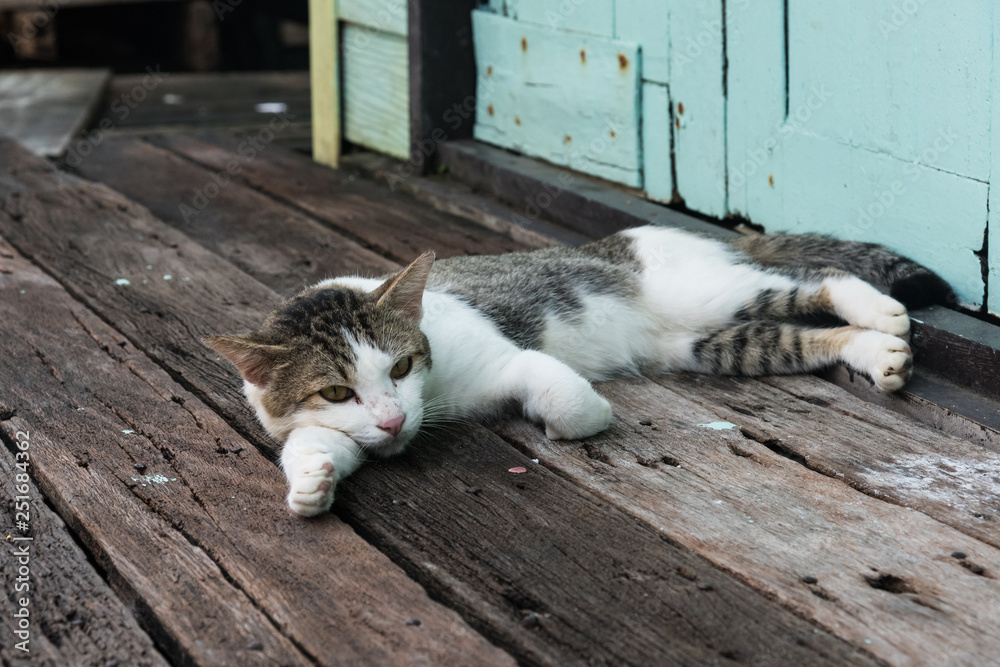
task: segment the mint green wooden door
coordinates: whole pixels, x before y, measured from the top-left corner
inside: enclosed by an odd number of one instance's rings
[[[483,140],[643,190],[653,199],[678,202],[710,216],[742,216],[772,231],[820,231],[840,237],[883,243],[934,268],[953,284],[964,302],[1000,313],[1000,280],[989,295],[986,278],[1000,275],[1000,247],[990,256],[987,230],[1000,205],[991,189],[994,113],[992,94],[998,74],[992,40],[1000,13],[989,0],[957,0],[939,4],[924,0],[846,0],[834,3],[799,0],[494,0],[474,17],[479,86],[476,136]],[[629,72],[613,67],[619,56],[629,61]]]

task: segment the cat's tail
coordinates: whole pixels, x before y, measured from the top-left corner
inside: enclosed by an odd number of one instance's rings
[[[747,235],[731,241],[732,245],[762,265],[778,268],[796,268],[815,269],[834,268],[849,272],[866,281],[889,288],[891,296],[911,309],[937,304],[955,305],[958,301],[953,289],[939,276],[931,270],[878,244],[840,240],[820,234],[791,234],[778,233],[763,235]]]

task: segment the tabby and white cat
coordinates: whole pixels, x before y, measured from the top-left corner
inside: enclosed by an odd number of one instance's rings
[[[400,453],[424,424],[488,414],[514,403],[552,439],[581,439],[608,428],[612,408],[589,383],[623,374],[689,371],[722,375],[798,374],[840,362],[868,375],[882,391],[899,390],[911,375],[912,357],[906,339],[911,325],[904,305],[856,276],[892,286],[892,293],[913,305],[954,299],[949,286],[928,270],[877,245],[837,241],[815,235],[746,237],[729,243],[673,229],[650,226],[629,230],[579,248],[557,248],[495,256],[462,257],[438,261],[429,252],[389,279],[350,277],[325,280],[282,303],[255,333],[209,338],[205,342],[236,365],[245,380],[245,394],[268,433],[285,443],[280,461],[290,484],[288,503],[294,512],[308,517],[329,510],[336,483],[352,473],[366,455],[384,456]],[[823,327],[802,322],[819,315],[836,316],[849,326]]]

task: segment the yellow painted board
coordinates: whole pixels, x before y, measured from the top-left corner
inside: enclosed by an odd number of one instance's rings
[[[341,135],[338,62],[339,58],[339,41],[337,19],[337,0],[309,0],[310,72],[312,103],[313,157],[318,162],[334,167],[338,164],[340,155]]]

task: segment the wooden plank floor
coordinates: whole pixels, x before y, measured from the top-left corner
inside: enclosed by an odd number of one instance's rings
[[[548,442],[537,428],[516,418],[439,433],[398,459],[369,464],[342,485],[331,516],[303,522],[285,512],[276,446],[255,423],[229,365],[199,344],[200,335],[249,329],[284,295],[330,274],[383,274],[431,247],[441,256],[519,249],[525,244],[272,146],[246,161],[232,137],[109,137],[70,173],[59,172],[10,141],[0,145],[0,374],[17,380],[0,386],[1,468],[15,467],[20,432],[31,432],[32,575],[58,567],[67,589],[60,604],[43,605],[54,589],[34,588],[32,646],[55,663],[209,664],[804,664],[983,665],[1000,653],[1000,455],[970,439],[944,434],[866,402],[814,376],[744,380],[679,375],[612,381],[597,386],[616,409],[611,430],[582,442]],[[182,207],[234,159],[242,167],[194,217]],[[44,623],[77,640],[53,641]],[[3,487],[8,508],[22,492]]]

